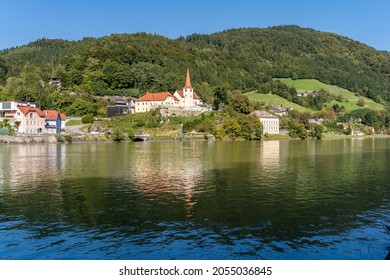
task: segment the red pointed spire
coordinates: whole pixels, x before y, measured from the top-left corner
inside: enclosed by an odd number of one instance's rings
[[[186,79],[184,88],[192,88],[191,83],[189,70],[187,67]]]

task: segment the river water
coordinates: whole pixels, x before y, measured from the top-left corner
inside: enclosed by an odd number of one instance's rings
[[[265,259],[272,260],[295,259],[378,259],[384,259],[390,250],[390,234],[386,233],[385,227],[390,225],[390,138],[355,139],[308,141],[216,142],[206,141],[76,144],[0,145],[0,259],[190,259]]]

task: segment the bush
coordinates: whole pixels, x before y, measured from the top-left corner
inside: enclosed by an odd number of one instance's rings
[[[91,114],[86,114],[88,115],[84,115],[81,120],[82,123],[85,124],[92,124],[94,121],[94,116]]]
[[[65,135],[64,139],[65,139],[66,142],[71,143],[72,143],[72,135]]]
[[[116,142],[120,142],[126,140],[126,135],[125,137],[124,133],[117,129],[115,129],[111,135],[111,139]]]
[[[357,102],[357,105],[363,107],[364,107],[365,104],[365,100],[361,97],[360,97]]]

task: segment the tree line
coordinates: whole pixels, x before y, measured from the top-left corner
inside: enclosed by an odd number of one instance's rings
[[[40,102],[43,108],[56,105],[56,109],[67,110],[67,103],[74,103],[73,97],[64,96],[65,102],[61,105],[45,97],[54,93],[55,89],[42,86],[52,77],[60,77],[62,84],[61,92],[78,94],[78,98],[95,105],[98,100],[91,100],[90,96],[123,95],[137,97],[148,91],[173,91],[183,87],[185,68],[190,68],[193,85],[202,99],[210,103],[214,102],[214,89],[219,86],[234,90],[248,91],[260,89],[266,91],[267,87],[273,87],[272,78],[284,77],[317,79],[325,83],[337,85],[382,103],[388,103],[390,99],[390,54],[376,50],[353,40],[337,35],[294,26],[280,26],[263,29],[255,28],[234,29],[207,35],[195,34],[173,40],[160,36],[143,33],[131,34],[116,34],[100,38],[86,38],[76,41],[41,39],[24,46],[0,51],[0,98],[24,98]],[[319,108],[321,100],[307,100],[310,107]],[[289,92],[293,99],[294,92]],[[41,91],[47,92],[40,96]]]

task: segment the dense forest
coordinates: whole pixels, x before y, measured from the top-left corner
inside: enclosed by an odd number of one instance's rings
[[[366,45],[339,35],[296,26],[278,26],[267,28],[248,28],[234,29],[208,35],[195,34],[173,40],[160,36],[143,33],[131,34],[116,34],[100,38],[86,38],[76,41],[40,39],[27,45],[0,51],[0,99],[16,99],[38,102],[41,109],[54,108],[62,110],[69,114],[98,114],[103,102],[95,96],[112,95],[124,95],[137,97],[148,91],[172,91],[182,88],[186,68],[190,68],[193,85],[199,96],[211,105],[214,89],[219,86],[234,90],[246,91],[263,89],[273,78],[290,77],[294,79],[310,78],[342,87],[386,105],[390,104],[390,53],[376,50]],[[50,77],[59,77],[62,82],[61,93],[56,87],[46,84]]]

